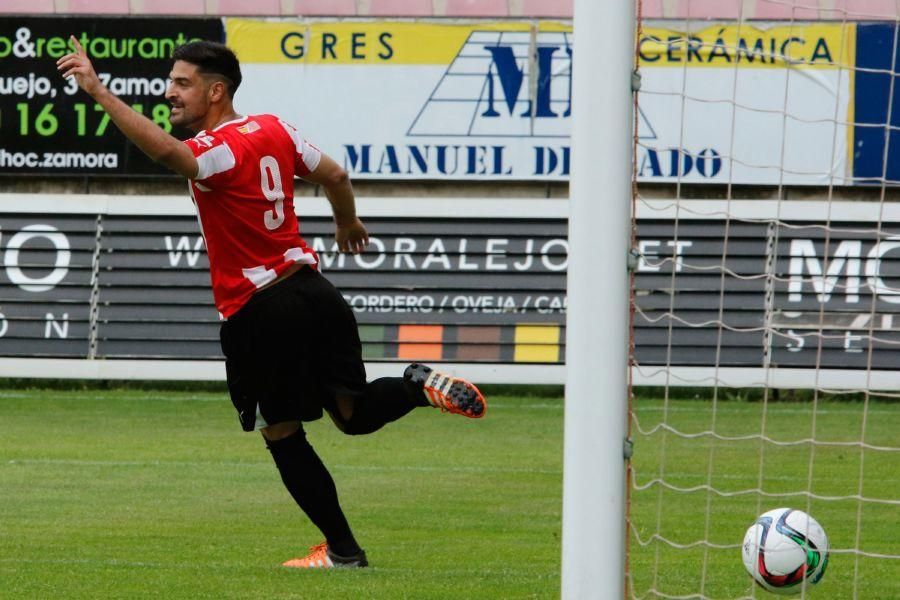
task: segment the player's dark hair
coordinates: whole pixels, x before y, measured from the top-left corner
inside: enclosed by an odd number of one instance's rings
[[[173,62],[180,60],[196,65],[200,73],[218,75],[225,81],[228,95],[233,98],[242,80],[239,61],[233,51],[223,44],[204,40],[200,40],[187,43],[177,47],[173,50],[172,57]]]

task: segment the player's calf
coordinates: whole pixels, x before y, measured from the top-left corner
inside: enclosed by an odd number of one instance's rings
[[[462,415],[471,418],[482,418],[486,412],[487,405],[484,397],[475,385],[463,379],[442,373],[420,363],[414,363],[405,368],[404,379],[421,389],[429,404],[444,411]]]

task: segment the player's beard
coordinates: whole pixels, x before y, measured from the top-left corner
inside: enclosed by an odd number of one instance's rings
[[[172,108],[169,119],[170,123],[174,126],[184,127],[190,129],[194,129],[190,126],[195,123],[199,123],[202,119],[202,115],[198,115],[196,112],[189,109],[184,105],[179,105]]]

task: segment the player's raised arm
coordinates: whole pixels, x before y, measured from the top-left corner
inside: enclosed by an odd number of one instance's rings
[[[58,69],[65,78],[74,77],[78,85],[101,105],[119,129],[136,145],[153,160],[159,162],[179,174],[192,179],[198,174],[198,163],[192,152],[180,141],[167,133],[146,117],[138,113],[110,92],[99,79],[84,49],[74,36],[69,37],[76,51],[65,55],[57,61]]]
[[[335,238],[340,252],[349,252],[356,254],[363,252],[369,241],[367,232],[363,224],[356,215],[355,198],[348,174],[338,163],[323,153],[317,167],[303,179],[322,186],[331,205],[336,227]]]

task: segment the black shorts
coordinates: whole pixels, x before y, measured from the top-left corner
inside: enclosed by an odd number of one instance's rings
[[[351,309],[342,296],[326,278],[311,268],[304,267],[288,278],[256,293],[246,305],[222,324],[220,332],[221,346],[225,356],[228,388],[243,429],[249,431],[285,421],[311,421],[320,418],[325,410],[334,411],[336,395],[358,395],[363,393],[366,379],[357,324]]]

